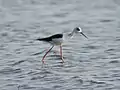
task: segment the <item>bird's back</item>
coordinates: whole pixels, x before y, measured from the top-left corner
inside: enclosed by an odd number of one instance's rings
[[[51,38],[53,39],[62,38],[63,36],[63,34],[54,34],[56,35],[52,35]]]

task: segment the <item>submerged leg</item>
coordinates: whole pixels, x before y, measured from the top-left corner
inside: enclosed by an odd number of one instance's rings
[[[63,63],[64,63],[62,51],[62,45],[60,45],[60,56]]]
[[[45,64],[44,59],[49,52],[51,51],[54,46],[54,44],[46,53],[43,57],[42,60],[43,64],[44,62]]]

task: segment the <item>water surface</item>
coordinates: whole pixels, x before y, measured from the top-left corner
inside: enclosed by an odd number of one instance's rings
[[[119,90],[120,88],[120,29],[120,1],[118,0],[58,0],[0,0],[0,61],[0,86],[1,90],[62,90]],[[80,26],[85,34],[89,37],[89,40],[85,39],[84,37],[79,35],[70,40],[66,43],[64,43],[63,48],[64,59],[65,63],[63,65],[59,57],[59,52],[56,56],[52,51],[45,60],[46,64],[42,66],[41,59],[45,52],[42,51],[51,46],[34,40],[39,37],[43,37],[57,33],[64,32],[71,32],[75,26]],[[38,55],[33,55],[33,54],[43,52]],[[54,50],[58,50],[57,46]]]

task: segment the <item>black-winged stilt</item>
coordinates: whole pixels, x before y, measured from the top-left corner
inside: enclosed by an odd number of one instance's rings
[[[55,45],[59,45],[60,47],[60,55],[62,62],[64,62],[62,52],[62,44],[64,40],[64,37],[70,37],[70,38],[74,36],[72,35],[79,33],[83,35],[83,36],[87,38],[88,37],[84,34],[83,33],[81,28],[79,27],[75,27],[77,28],[74,28],[72,32],[67,34],[66,33],[64,34],[65,33],[61,34],[57,34],[44,38],[39,38],[35,40],[37,40],[47,42],[51,44],[52,46],[45,54],[42,59],[42,62],[45,63],[44,60],[47,54],[52,50]]]

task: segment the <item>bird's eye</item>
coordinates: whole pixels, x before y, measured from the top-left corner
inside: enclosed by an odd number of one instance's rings
[[[78,31],[80,31],[80,29],[78,28],[75,29]]]

